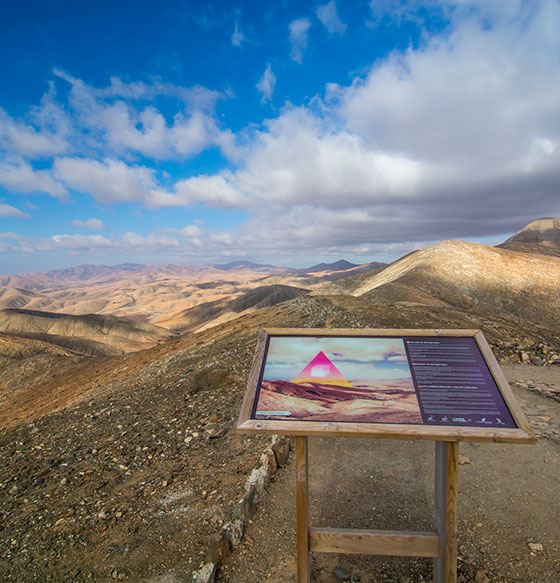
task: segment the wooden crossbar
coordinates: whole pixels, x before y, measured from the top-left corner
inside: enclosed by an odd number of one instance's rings
[[[403,556],[412,556],[438,558],[440,553],[440,536],[435,532],[408,532],[353,529],[315,528],[309,528],[309,550],[313,552],[338,553]]]

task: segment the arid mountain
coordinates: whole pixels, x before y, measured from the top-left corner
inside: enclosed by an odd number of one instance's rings
[[[39,340],[20,337],[9,334],[0,333],[0,366],[8,364],[14,360],[19,360],[40,354],[45,354],[55,356],[74,356],[73,352],[58,346],[52,343]]]
[[[328,271],[309,274],[264,273],[239,265],[225,271],[203,267],[186,272],[181,268],[118,267],[119,271],[88,269],[35,277],[35,287],[24,287],[34,278],[10,280],[0,300],[80,308],[98,303],[102,310],[135,313],[135,320],[112,316],[75,316],[59,313],[37,313],[27,308],[0,311],[0,342],[0,509],[6,536],[0,538],[0,579],[7,582],[34,581],[191,581],[193,571],[203,563],[208,540],[237,512],[245,481],[269,442],[262,436],[242,436],[233,431],[245,388],[258,332],[262,327],[362,328],[481,328],[502,362],[533,362],[549,372],[560,365],[560,259],[451,241],[421,250],[383,268],[351,268],[337,281],[321,284]],[[126,354],[85,355],[83,334],[108,346],[107,340],[151,347]],[[407,393],[397,386],[383,413],[391,421],[413,421]],[[320,399],[313,414],[328,415],[348,405],[347,401],[333,402],[333,386],[310,386]],[[168,318],[167,328],[182,327],[183,334],[158,343],[169,332],[144,323],[148,319]],[[356,397],[353,414],[372,415],[371,402]],[[284,398],[300,399],[291,383],[283,383]],[[536,575],[525,580],[550,580]],[[480,560],[478,545],[473,560]]]
[[[525,253],[535,253],[554,256],[560,256],[560,219],[552,218],[542,218],[532,222],[497,247]]]
[[[153,320],[156,323],[170,330],[184,332],[210,327],[238,317],[243,313],[247,313],[293,299],[310,292],[305,289],[282,285],[270,285],[256,288],[232,298],[228,297],[211,302],[203,302],[191,308]]]
[[[323,282],[328,282],[341,280],[349,277],[358,275],[362,273],[371,273],[372,270],[379,269],[387,266],[387,263],[373,262],[361,265],[355,265],[343,260],[341,260],[334,263],[328,264],[325,263],[319,264],[308,269],[300,270],[301,273],[318,279]],[[313,282],[313,278],[309,281]]]
[[[5,357],[0,383],[0,508],[9,537],[0,538],[0,578],[5,582],[63,580],[82,582],[120,579],[142,581],[192,580],[192,572],[203,562],[208,539],[230,519],[242,494],[243,485],[267,444],[263,436],[240,436],[233,431],[246,383],[258,331],[261,327],[372,328],[482,328],[501,360],[514,363],[527,358],[538,364],[560,362],[560,328],[556,319],[533,320],[533,314],[506,302],[500,310],[489,300],[470,306],[452,294],[479,298],[489,278],[482,271],[504,269],[489,279],[499,281],[510,274],[509,286],[520,296],[514,267],[535,269],[535,284],[526,288],[525,305],[539,304],[549,284],[537,274],[544,266],[551,271],[560,260],[456,243],[445,243],[412,255],[384,269],[340,280],[353,293],[312,297],[308,293],[268,307],[238,313],[235,319],[182,335],[137,352],[112,356],[84,356],[60,349],[58,353],[39,345],[26,352],[24,339],[14,338],[24,348]],[[407,422],[406,415],[412,415],[404,396],[382,412],[390,420]],[[269,292],[256,290],[255,297],[245,297],[233,286],[238,307],[258,306],[261,292],[266,302]],[[359,398],[354,405],[363,416],[371,415],[371,403]],[[421,291],[406,274],[413,274],[424,287]],[[473,284],[466,293],[461,274]],[[390,298],[391,284],[397,296]],[[326,406],[344,408],[345,403]],[[447,289],[452,297],[441,297]]]
[[[304,272],[309,273],[328,271],[345,271],[359,266],[351,263],[345,260],[339,260],[332,263],[322,263],[318,264],[306,269],[303,269]]]
[[[17,309],[0,310],[0,332],[17,336],[39,340],[65,346],[72,351],[99,354],[108,354],[122,351],[127,352],[149,347],[170,336],[168,331],[159,327],[119,317],[90,314],[81,316]],[[116,350],[107,350],[108,346]]]
[[[35,274],[31,273],[0,277],[0,309],[24,309],[45,312],[78,315],[95,314],[125,317],[177,330],[192,330],[202,325],[210,325],[210,320],[224,321],[244,311],[284,301],[303,292],[293,290],[313,290],[325,282],[347,277],[383,264],[368,264],[364,266],[354,266],[347,262],[317,266],[310,272],[241,261],[219,266],[194,265],[190,266],[145,266],[137,264],[125,264],[112,267],[93,265],[87,265]]]
[[[4,287],[0,287],[0,306],[4,309],[14,309],[21,308],[36,300],[46,299],[41,295],[42,294],[15,287],[8,286]]]
[[[324,287],[316,292],[323,294],[345,294],[404,305],[449,306],[479,314],[505,315],[518,317],[547,325],[554,324],[560,317],[560,296],[558,289],[560,278],[560,259],[541,255],[520,253],[457,241],[446,241],[413,253],[370,275],[366,274]]]

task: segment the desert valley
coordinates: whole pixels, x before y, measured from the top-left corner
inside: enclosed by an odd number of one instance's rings
[[[244,262],[207,266],[87,265],[49,272],[0,275],[0,468],[0,578],[4,581],[140,581],[152,583],[185,583],[208,561],[209,542],[236,514],[245,483],[270,442],[263,436],[240,436],[234,429],[260,327],[366,328],[481,328],[500,362],[516,374],[510,379],[540,439],[531,464],[552,509],[535,493],[528,501],[506,483],[499,485],[516,504],[534,505],[537,524],[523,527],[542,534],[542,549],[521,547],[503,515],[480,520],[464,515],[459,534],[465,541],[458,570],[462,581],[542,582],[560,579],[560,539],[551,524],[559,495],[546,489],[558,476],[560,444],[560,219],[540,218],[497,247],[447,240],[410,254],[388,265],[379,263],[355,265],[342,261],[299,270]],[[213,579],[231,583],[292,581],[290,560],[279,571],[277,557],[270,562],[254,549],[267,547],[266,523],[257,523],[241,543],[223,553]],[[429,562],[393,565],[396,576],[392,580],[384,563],[369,566],[367,576],[357,562],[344,581],[428,581]],[[328,418],[332,387],[316,385],[319,407],[314,414]],[[413,421],[415,412],[405,387],[397,386],[400,416]],[[335,581],[331,563],[313,564],[315,582]],[[271,402],[281,393],[297,400],[296,386],[265,386]],[[277,470],[270,496],[291,479],[288,467]],[[367,411],[368,404],[357,387],[354,399]],[[507,466],[505,449],[495,464]],[[483,552],[474,540],[486,537]],[[385,460],[385,471],[389,476],[392,459]],[[388,482],[398,484],[398,468]],[[244,559],[251,568],[241,577]]]

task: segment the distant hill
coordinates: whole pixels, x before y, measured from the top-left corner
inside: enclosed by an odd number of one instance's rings
[[[236,261],[222,265],[166,265],[150,266],[138,264],[123,264],[109,267],[101,265],[85,265],[45,272],[0,276],[0,309],[20,309],[76,315],[99,314],[120,316],[153,323],[172,322],[175,314],[189,310],[197,305],[230,300],[253,289],[280,286],[311,290],[324,282],[350,276],[370,267],[360,266],[339,270],[354,265],[348,262],[335,262],[330,269],[309,273],[299,270],[260,264],[247,261]]]
[[[560,219],[552,218],[541,218],[530,223],[520,231],[508,239],[497,247],[525,253],[535,253],[554,256],[560,256]]]
[[[4,287],[0,287],[0,309],[16,309],[24,307],[30,302],[42,298],[41,294],[23,289],[18,288],[16,287],[6,286]]]
[[[71,356],[76,353],[52,343],[39,340],[19,337],[10,334],[0,333],[0,365],[6,364],[13,359],[22,359],[39,354],[45,354],[55,356]]]
[[[241,261],[235,261],[225,264],[213,265],[218,269],[225,271],[229,271],[240,268],[257,269],[269,268],[278,269],[274,266],[269,264],[260,264],[248,261],[239,260]]]
[[[309,290],[283,285],[271,285],[258,287],[249,291],[231,298],[227,297],[216,301],[200,303],[193,307],[154,321],[167,328],[183,332],[196,330],[202,327],[207,328],[239,316],[242,313],[272,306],[309,293]]]
[[[332,263],[321,263],[305,269],[300,270],[309,273],[319,272],[326,271],[341,271],[359,267],[359,265],[351,263],[345,260],[339,260]]]
[[[346,293],[358,297],[367,297],[379,300],[433,306],[449,305],[483,314],[508,314],[545,325],[555,324],[560,316],[560,296],[558,289],[560,278],[560,259],[536,254],[531,255],[469,243],[454,241],[445,241],[408,255],[368,277],[358,277]],[[349,286],[352,280],[344,282]]]
[[[120,317],[92,314],[77,316],[65,314],[17,309],[0,310],[0,332],[43,341],[50,341],[54,344],[62,345],[68,349],[89,353],[112,353],[116,351],[99,348],[93,351],[95,342],[118,351],[130,352],[149,347],[170,336],[168,331],[153,325],[143,323]]]

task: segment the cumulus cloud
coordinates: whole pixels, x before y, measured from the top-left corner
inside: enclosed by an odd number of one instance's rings
[[[20,158],[0,163],[0,183],[19,192],[43,191],[59,197],[74,189],[87,193],[103,204],[134,202],[153,208],[204,204],[214,208],[246,208],[250,220],[232,229],[214,232],[191,225],[149,237],[137,234],[104,238],[116,249],[153,244],[155,249],[177,249],[209,255],[242,255],[258,248],[263,255],[350,251],[356,253],[405,252],[437,239],[485,236],[511,232],[524,225],[528,216],[547,216],[559,214],[560,164],[560,81],[558,58],[560,51],[560,7],[557,2],[522,3],[517,2],[433,3],[427,8],[444,12],[449,24],[436,34],[425,33],[419,46],[391,53],[345,85],[328,84],[324,94],[299,107],[286,105],[275,118],[243,130],[244,149],[236,148],[236,137],[220,126],[211,107],[212,96],[200,92],[201,106],[194,106],[195,97],[169,87],[112,80],[109,86],[99,90],[71,77],[71,108],[90,120],[91,136],[109,146],[109,156],[65,154],[54,160],[53,170],[36,170]],[[181,159],[213,145],[238,157],[227,169],[173,181],[145,165],[135,164],[132,153]],[[290,23],[292,58],[301,63],[311,22],[305,18]],[[186,104],[170,122],[148,99],[159,90]],[[257,87],[266,102],[274,93],[274,76],[269,63]],[[24,135],[47,130],[38,121],[7,121]],[[316,12],[319,19],[331,31],[337,6],[331,1]],[[404,3],[401,18],[420,17],[409,10]],[[273,236],[263,236],[263,224]]]
[[[94,250],[110,248],[112,244],[110,240],[100,235],[81,235],[77,234],[71,235],[65,234],[61,234],[42,239],[36,242],[28,242],[24,247],[24,251],[53,251],[63,249],[79,252],[88,252]]]
[[[0,204],[0,216],[7,217],[19,218],[28,219],[32,217],[27,213],[25,213],[17,208],[7,204]]]
[[[107,228],[103,222],[99,219],[91,218],[84,221],[80,220],[75,220],[71,222],[75,226],[96,230],[106,230]]]
[[[154,232],[143,234],[132,231],[106,236],[101,235],[59,234],[41,238],[36,240],[13,233],[0,233],[0,252],[9,253],[42,253],[65,252],[71,255],[84,254],[99,254],[114,255],[131,254],[135,255],[139,253],[153,255],[171,253],[187,260],[197,256],[200,260],[201,246],[204,254],[209,246],[208,259],[215,252],[226,245],[224,241],[232,236],[223,236],[217,235],[217,240],[222,242],[218,243],[212,242],[213,232],[207,233],[188,228],[183,232],[179,231],[176,236]],[[199,236],[192,236],[197,232]]]
[[[50,156],[65,152],[69,147],[66,136],[55,131],[51,131],[43,127],[36,127],[29,122],[21,120],[15,120],[7,114],[4,110],[0,108],[0,149],[16,153],[31,158],[39,158],[45,156]]]
[[[68,191],[58,182],[53,177],[50,171],[46,170],[34,170],[29,163],[20,158],[16,157],[14,158],[8,158],[0,162],[0,184],[10,191],[26,194],[36,192],[49,194],[55,197],[62,198],[68,196]]]
[[[202,229],[196,225],[188,225],[181,230],[181,234],[182,234],[189,237],[198,237],[204,233],[203,229]]]
[[[105,156],[111,152],[120,155],[139,154],[157,159],[179,158],[184,159],[195,155],[207,148],[215,146],[220,147],[226,156],[235,156],[235,146],[232,133],[228,130],[221,129],[215,114],[216,100],[226,97],[221,93],[198,86],[186,88],[158,81],[149,84],[142,82],[124,82],[117,78],[111,78],[109,86],[100,88],[93,87],[57,68],[54,74],[68,83],[70,87],[68,98],[71,120],[75,127],[74,150],[91,153],[99,151]],[[178,100],[177,112],[170,124],[154,103],[156,99],[162,97]]]
[[[54,164],[54,175],[70,188],[89,194],[99,202],[105,204],[114,204],[130,202],[139,202],[151,207],[160,207],[180,205],[179,199],[171,193],[159,187],[156,181],[153,171],[146,167],[140,166],[132,167],[119,160],[108,159],[102,162],[96,160],[76,158],[58,158]]]
[[[271,64],[269,62],[261,78],[257,84],[256,87],[261,94],[261,104],[271,100],[274,90],[276,82],[276,78],[271,68]]]
[[[231,177],[230,184],[240,192],[245,192],[254,200],[285,205],[312,203],[316,205],[341,206],[386,200],[387,195],[402,198],[411,198],[424,176],[434,171],[415,160],[399,153],[369,148],[365,142],[354,134],[342,131],[332,132],[322,121],[304,108],[289,109],[280,117],[269,123],[267,130],[258,137],[244,170]]]
[[[225,208],[233,208],[246,206],[249,202],[250,198],[233,183],[233,175],[227,171],[220,174],[208,176],[203,175],[179,181],[174,185],[175,195],[183,204],[188,205],[200,202],[212,207]]]
[[[308,31],[311,26],[311,22],[308,18],[304,17],[292,21],[289,26],[289,39],[291,46],[291,58],[296,62],[302,64],[303,54],[304,50],[307,48],[308,40]]]
[[[133,166],[116,159],[107,159],[102,162],[93,159],[68,157],[56,159],[53,166],[53,172],[56,178],[71,189],[88,194],[102,204],[111,205],[125,203],[138,203],[154,209],[159,208],[187,206],[200,203],[217,208],[233,208],[246,206],[250,199],[232,183],[232,175],[226,171],[216,175],[202,175],[178,181],[169,189],[160,185],[154,170],[145,166]]]
[[[75,103],[88,102],[92,99],[108,100],[116,98],[121,98],[132,101],[152,101],[159,97],[175,98],[187,104],[194,109],[209,111],[213,110],[217,101],[225,96],[221,93],[199,85],[191,87],[186,87],[162,81],[156,78],[149,82],[124,81],[117,77],[111,77],[109,85],[105,87],[94,87],[87,84],[79,78],[73,76],[61,69],[55,68],[53,72],[55,76],[67,82],[73,92],[71,96]]]
[[[343,23],[339,17],[336,5],[335,0],[332,0],[324,5],[320,5],[317,9],[317,17],[326,28],[330,34],[338,33],[340,34],[344,34],[346,30],[346,24]]]

